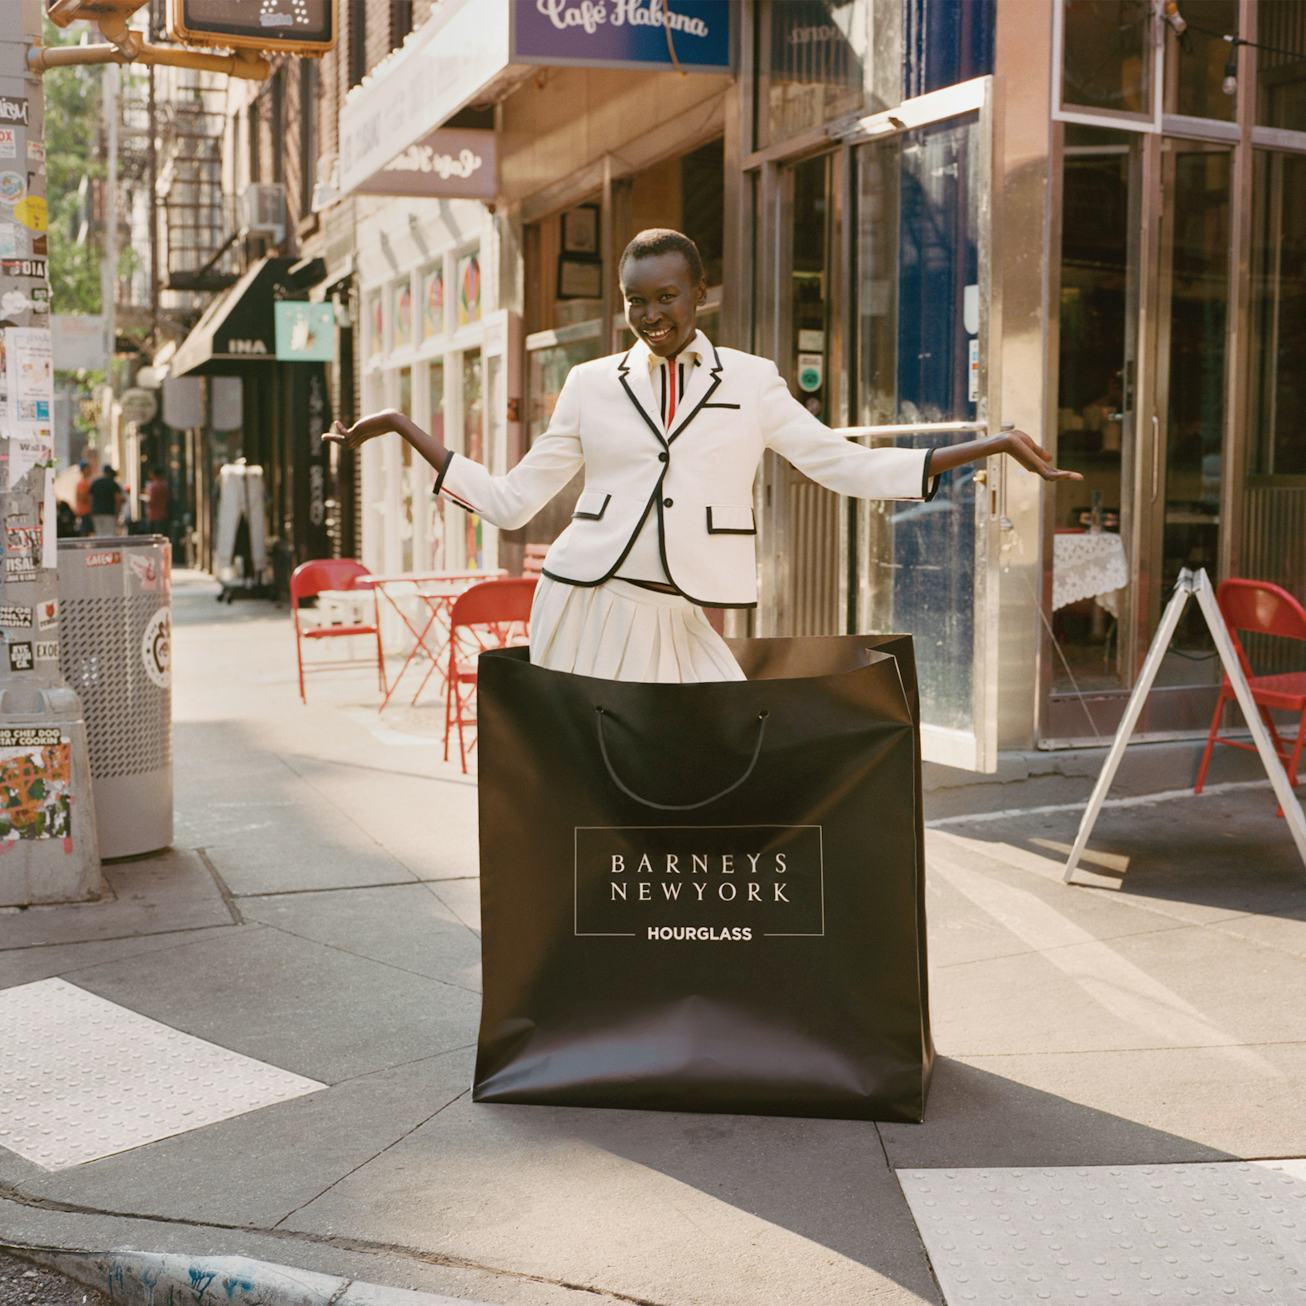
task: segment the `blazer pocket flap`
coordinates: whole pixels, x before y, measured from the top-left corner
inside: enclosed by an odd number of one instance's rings
[[[571,517],[588,520],[601,520],[611,499],[611,494],[592,488],[587,488],[582,491]]]
[[[707,508],[707,529],[709,534],[755,534],[756,530],[752,506],[728,505],[714,505]]]

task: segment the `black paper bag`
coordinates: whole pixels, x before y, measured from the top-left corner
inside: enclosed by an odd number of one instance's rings
[[[613,682],[534,668],[523,648],[485,653],[479,663],[480,822],[484,992],[474,1089],[477,1101],[731,1112],[906,1121],[921,1120],[933,1057],[926,992],[924,876],[917,691],[910,636],[736,640],[732,645],[748,681],[679,685]]]

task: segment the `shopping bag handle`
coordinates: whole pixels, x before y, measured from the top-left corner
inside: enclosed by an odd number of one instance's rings
[[[741,786],[748,780],[756,766],[762,748],[769,711],[763,708],[757,712],[758,729],[756,741],[752,755],[744,772],[733,782],[715,794],[696,802],[677,804],[659,802],[640,795],[632,789],[617,775],[608,753],[603,725],[607,710],[603,705],[596,705],[597,725],[599,745],[603,761],[613,782],[624,794],[646,806],[663,811],[687,811],[704,807],[722,798]]]

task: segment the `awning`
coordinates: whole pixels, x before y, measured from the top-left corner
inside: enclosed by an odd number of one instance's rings
[[[495,100],[528,71],[510,66],[511,0],[445,0],[426,22],[372,72],[362,86],[349,93],[339,117],[339,172],[333,198],[361,190],[399,157],[421,145],[454,114],[471,104]],[[427,193],[437,195],[445,193],[434,186]]]
[[[298,260],[288,257],[268,257],[257,262],[230,288],[211,302],[196,325],[177,349],[170,362],[169,373],[173,378],[188,375],[238,374],[252,365],[272,364],[276,361],[274,302],[284,296],[277,293],[291,286],[290,270]]]
[[[622,0],[605,5],[572,0],[444,0],[426,22],[349,94],[340,112],[338,174],[326,182],[315,208],[351,193],[486,197],[479,188],[492,169],[469,168],[469,155],[487,155],[482,144],[449,141],[435,135],[460,109],[499,101],[539,66],[569,65],[660,71],[720,73],[730,71],[732,0]]]

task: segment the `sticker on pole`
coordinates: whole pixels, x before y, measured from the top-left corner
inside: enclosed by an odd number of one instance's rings
[[[144,668],[150,680],[160,689],[170,688],[171,659],[169,610],[160,607],[151,619],[143,635],[141,651]]]

